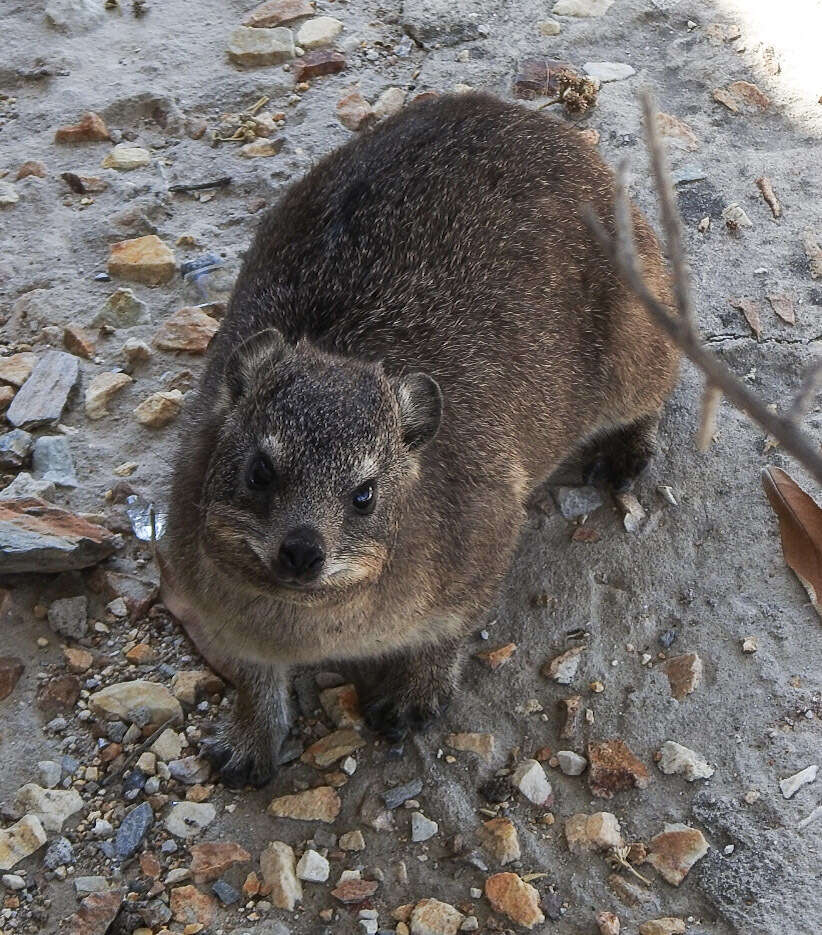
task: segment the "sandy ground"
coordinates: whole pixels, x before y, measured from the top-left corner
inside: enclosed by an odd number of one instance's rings
[[[673,168],[696,167],[705,178],[678,186],[702,329],[713,349],[771,404],[784,404],[821,342],[822,286],[811,279],[800,236],[809,227],[821,232],[820,70],[805,42],[820,8],[811,2],[799,18],[789,3],[757,13],[754,4],[617,0],[602,18],[562,18],[558,36],[539,35],[550,6],[521,0],[318,2],[318,9],[344,21],[336,46],[347,55],[347,71],[317,80],[295,100],[292,75],[281,66],[240,70],[224,54],[229,35],[251,4],[220,0],[152,2],[137,20],[125,0],[90,29],[54,29],[45,22],[43,4],[5,0],[0,78],[0,167],[12,178],[24,160],[42,160],[48,176],[16,182],[19,202],[0,211],[0,299],[6,344],[32,343],[39,355],[68,322],[87,324],[117,284],[97,281],[113,241],[156,231],[169,245],[190,234],[198,246],[176,248],[178,262],[213,251],[234,271],[254,229],[259,198],[270,203],[290,180],[351,134],[335,118],[336,101],[353,86],[372,102],[387,87],[444,91],[460,82],[509,96],[517,59],[541,54],[573,63],[628,61],[637,74],[605,86],[581,125],[598,129],[607,160],[630,159],[638,203],[655,218],[636,97],[639,87],[652,87],[663,110],[687,122],[700,142],[694,151],[672,150]],[[620,736],[651,769],[653,782],[607,802],[592,799],[586,782],[548,769],[556,797],[554,827],[537,825],[535,808],[516,798],[509,809],[523,845],[519,871],[547,874],[535,883],[556,912],[544,931],[594,933],[594,910],[614,909],[629,934],[645,919],[673,915],[690,920],[688,931],[746,935],[817,932],[822,914],[819,880],[821,821],[799,830],[797,824],[821,802],[819,780],[785,801],[777,781],[819,760],[822,628],[800,585],[783,564],[776,526],[758,479],[766,462],[798,472],[777,449],[764,454],[765,435],[728,406],[722,406],[717,440],[705,456],[693,448],[700,384],[687,366],[663,424],[660,455],[636,491],[650,518],[640,533],[628,536],[610,503],[590,516],[600,541],[577,542],[546,491],[537,499],[485,643],[477,636],[476,650],[514,640],[520,649],[497,674],[470,662],[463,695],[441,727],[407,745],[403,759],[387,760],[385,746],[369,744],[345,789],[336,834],[359,826],[359,805],[367,791],[423,776],[422,808],[441,828],[427,844],[408,844],[408,812],[399,810],[396,832],[365,831],[368,849],[333,863],[332,880],[345,867],[381,868],[386,878],[373,902],[386,929],[394,907],[429,895],[459,905],[488,874],[450,857],[445,841],[458,832],[470,837],[480,821],[478,787],[518,747],[526,756],[542,745],[561,750],[555,703],[569,691],[539,676],[540,664],[566,647],[566,634],[583,627],[590,641],[575,683],[595,717],[574,743]],[[137,461],[132,487],[162,504],[177,427],[151,431],[135,423],[132,408],[182,370],[199,371],[201,358],[156,351],[99,422],[86,420],[79,392],[64,415],[81,486],[55,498],[77,511],[115,511],[103,500],[118,464]],[[615,811],[629,840],[647,840],[668,822],[683,821],[703,830],[711,849],[678,889],[654,876],[650,905],[626,907],[609,891],[604,860],[569,855],[561,830],[569,814],[606,808]],[[61,738],[43,732],[44,716],[32,706],[39,670],[61,660],[59,640],[30,609],[53,593],[47,579],[14,581],[16,610],[0,632],[2,652],[22,656],[28,668],[13,694],[0,705],[0,795],[8,802],[41,759],[60,758]],[[218,815],[204,839],[239,841],[256,859],[268,840],[305,843],[314,828],[263,816],[268,799],[314,777],[306,766],[294,766],[261,793],[213,793]],[[286,116],[283,151],[275,157],[243,160],[232,142],[216,147],[185,135],[184,118],[204,118],[213,129],[221,113],[239,111],[264,95]],[[110,143],[54,146],[53,131],[89,110],[99,112],[110,128],[152,151],[151,165],[126,174],[98,168]],[[166,287],[131,286],[148,305],[154,322],[100,339],[96,361],[81,361],[83,389],[97,372],[122,366],[118,353],[127,336],[150,340],[159,322],[198,298],[178,276]],[[672,699],[658,659],[660,634],[673,627],[677,638],[669,653],[697,651],[705,663],[704,683],[681,703]],[[717,769],[711,780],[690,784],[655,769],[652,755],[668,739],[698,750]],[[754,81],[773,101],[765,115],[735,115],[710,98],[713,89],[738,79]],[[445,730],[490,731],[496,736],[497,759],[490,765],[460,753],[452,764],[439,755]],[[69,881],[46,880],[36,855],[22,865],[52,901],[39,927],[51,933],[77,904]],[[272,909],[262,921],[282,920],[295,932],[321,931],[319,910],[333,905],[328,885],[306,884],[305,902],[295,915]],[[59,179],[63,171],[102,175],[110,186],[85,206]],[[167,192],[170,183],[207,181],[225,174],[234,181],[207,200]],[[797,306],[795,327],[779,321],[764,298],[770,292],[789,293]],[[747,296],[761,305],[761,340],[727,300]],[[776,222],[753,183],[760,174],[769,176],[785,210]],[[732,201],[741,204],[754,225],[734,236],[719,216]],[[742,40],[710,42],[704,27],[716,21],[741,25]],[[213,931],[249,931],[236,908],[220,911]],[[130,572],[147,552],[131,539],[113,564]],[[357,931],[356,914],[343,909],[327,927],[333,931]],[[75,874],[87,865],[117,879],[90,845]],[[166,638],[170,663],[191,667],[185,648]],[[425,50],[402,41],[408,27],[429,36]],[[546,714],[516,714],[516,706],[537,698]],[[680,506],[672,508],[655,492],[658,484],[670,485]],[[9,932],[38,926],[7,915],[0,923]],[[99,647],[115,657],[128,626]],[[822,416],[818,406],[806,420],[809,432],[819,438]],[[91,750],[86,728],[71,727],[79,750]],[[741,639],[756,635],[759,652],[743,656]],[[489,906],[473,899],[481,927],[488,927]],[[407,863],[409,883],[398,882],[396,861]],[[130,889],[139,874],[133,864],[122,871]],[[713,222],[707,235],[696,230],[705,215]],[[605,684],[599,695],[586,688],[595,679]]]

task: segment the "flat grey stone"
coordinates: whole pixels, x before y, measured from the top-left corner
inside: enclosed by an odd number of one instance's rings
[[[402,6],[402,25],[405,32],[416,42],[422,45],[437,42],[445,47],[479,39],[481,34],[479,28],[488,12],[488,6],[476,0],[454,0],[448,3],[441,0],[405,0]]]
[[[33,439],[29,432],[21,429],[15,429],[0,436],[0,469],[7,469],[16,470],[24,465],[32,451]]]
[[[598,490],[592,486],[568,487],[563,486],[557,489],[556,496],[557,503],[562,514],[565,519],[572,520],[591,513],[603,504],[602,498]]]
[[[87,598],[81,595],[79,596],[55,600],[48,608],[48,620],[50,628],[56,633],[78,641],[88,632],[88,611]]]
[[[148,802],[143,802],[125,816],[116,833],[114,844],[115,853],[119,858],[124,859],[134,854],[154,821],[154,815],[151,806]]]
[[[49,351],[38,360],[29,377],[15,396],[7,412],[8,421],[18,427],[25,427],[56,423],[60,418],[67,403],[70,392],[77,382],[79,375],[79,366],[78,359],[72,355],[61,351]]]
[[[35,474],[39,475],[42,479],[63,487],[77,487],[77,480],[73,460],[68,440],[64,435],[44,436],[37,439],[34,444],[32,465]]]
[[[35,478],[27,472],[20,472],[9,485],[0,492],[0,500],[11,500],[29,497],[34,497],[45,500],[51,500],[56,492],[54,483],[49,480]]]

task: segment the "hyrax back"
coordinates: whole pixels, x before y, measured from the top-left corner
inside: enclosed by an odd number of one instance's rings
[[[489,609],[515,544],[527,495],[574,448],[601,437],[606,475],[619,484],[640,469],[651,450],[658,412],[676,380],[677,355],[617,278],[580,218],[580,205],[589,202],[612,230],[613,174],[577,132],[543,116],[483,95],[471,93],[413,105],[328,156],[289,190],[264,218],[242,268],[226,317],[215,340],[176,466],[169,551],[178,589],[216,644],[257,668],[241,703],[246,726],[257,718],[254,697],[271,691],[275,668],[330,658],[384,656],[415,650],[390,671],[371,711],[396,729],[435,714],[453,691],[460,636]],[[227,740],[221,754],[234,780],[275,756],[277,745]],[[665,302],[669,292],[657,242],[641,214],[633,214],[646,276]]]

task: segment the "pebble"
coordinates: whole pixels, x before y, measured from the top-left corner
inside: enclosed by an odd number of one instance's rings
[[[344,56],[338,52],[326,50],[319,50],[308,53],[293,62],[293,71],[295,82],[299,83],[312,80],[314,78],[341,72],[346,68],[346,62]]]
[[[330,868],[328,860],[313,849],[309,849],[304,852],[296,866],[296,875],[300,880],[308,882],[324,882],[328,879],[330,872]]]
[[[500,817],[484,821],[479,831],[479,838],[483,849],[502,865],[509,863],[520,858],[521,852],[517,831],[513,823],[508,818]]]
[[[525,759],[518,764],[510,778],[511,783],[533,804],[543,806],[548,804],[552,794],[552,787],[541,764],[537,761],[532,759]]]
[[[322,708],[337,728],[356,728],[362,726],[363,722],[356,686],[350,683],[329,687],[320,692],[319,698]]]
[[[47,835],[37,815],[27,815],[6,829],[0,829],[0,871],[9,871],[18,863],[35,852],[46,843]]]
[[[162,350],[179,351],[195,354],[203,354],[219,327],[219,322],[197,307],[183,307],[164,322],[153,338],[154,345]]]
[[[558,0],[552,8],[552,14],[559,15],[577,17],[598,17],[604,15],[615,0]]]
[[[146,303],[136,297],[130,288],[119,288],[110,296],[95,316],[92,322],[94,326],[108,325],[115,328],[127,328],[150,323],[151,319]],[[130,359],[129,355],[124,355]]]
[[[669,681],[671,694],[676,700],[681,700],[688,694],[692,693],[700,685],[703,674],[703,663],[698,653],[687,653],[672,657],[665,661],[664,668]]]
[[[75,891],[78,896],[84,896],[93,893],[105,892],[109,890],[109,885],[107,879],[102,876],[97,875],[95,876],[80,876],[74,878],[74,883]]]
[[[661,771],[666,774],[678,774],[690,782],[700,779],[710,778],[715,772],[705,759],[691,749],[672,741],[665,741],[659,751],[659,758],[658,765]]]
[[[76,789],[60,789],[44,788],[34,783],[27,783],[19,789],[14,799],[13,808],[17,814],[36,817],[47,832],[60,832],[66,819],[83,808],[83,801]]]
[[[64,328],[63,335],[63,343],[66,350],[75,355],[89,360],[93,359],[96,353],[96,343],[93,337],[81,327],[75,324],[69,324]]]
[[[335,820],[341,808],[341,801],[335,790],[329,786],[321,786],[292,795],[287,795],[275,798],[269,805],[267,810],[269,815],[307,821],[322,821],[330,824]]]
[[[336,107],[336,113],[339,120],[348,130],[357,131],[362,129],[373,120],[373,112],[371,106],[365,98],[357,91],[352,91],[338,100]]]
[[[194,931],[200,931],[205,927],[210,926],[216,917],[217,905],[213,897],[200,891],[192,884],[186,886],[173,888],[170,893],[169,904],[174,920],[183,924],[193,926],[199,926]]]
[[[603,83],[623,80],[636,74],[635,69],[626,63],[612,62],[588,62],[583,65],[584,71],[591,77]]]
[[[172,778],[186,785],[194,785],[206,782],[211,774],[211,766],[209,762],[197,756],[193,755],[177,760],[173,760],[168,763],[169,770]]]
[[[261,872],[266,886],[269,890],[269,898],[276,908],[293,911],[297,903],[302,901],[302,885],[296,873],[296,864],[294,852],[290,846],[283,842],[273,841],[265,848],[260,857]]]
[[[513,643],[509,643],[495,649],[481,652],[476,654],[477,658],[486,664],[493,672],[509,661],[517,649],[517,644]]]
[[[62,777],[62,768],[60,764],[54,761],[48,760],[44,760],[37,763],[37,780],[39,785],[46,789],[53,789],[60,781]]]
[[[8,656],[0,656],[0,701],[9,696],[16,686],[25,668],[24,664],[20,658]]]
[[[582,756],[572,751],[565,750],[557,751],[556,755],[560,769],[565,775],[574,776],[582,775],[587,766],[587,760]]]
[[[742,652],[746,654],[752,654],[758,651],[759,646],[757,637],[751,636],[743,638],[741,645]]]
[[[154,815],[151,806],[148,802],[143,802],[126,814],[116,832],[114,843],[114,851],[118,858],[125,859],[130,857],[135,853],[154,821]]]
[[[358,830],[355,830],[341,835],[339,839],[339,846],[341,850],[348,851],[361,851],[365,849],[366,845],[362,832]],[[316,842],[316,834],[315,839]]]
[[[95,838],[102,839],[111,837],[113,833],[113,827],[109,821],[99,818],[95,822],[92,832]]]
[[[548,661],[541,668],[542,675],[551,679],[559,684],[570,684],[576,675],[580,664],[582,654],[586,648],[582,646],[572,647],[572,648]]]
[[[60,420],[69,396],[79,377],[79,368],[77,358],[65,352],[53,350],[47,352],[37,360],[28,378],[17,393],[7,411],[6,417],[15,427],[26,427],[55,423]]]
[[[631,751],[623,741],[616,739],[588,745],[589,774],[588,772],[589,785],[594,795],[603,798],[612,798],[616,792],[635,787],[641,789],[647,787],[651,778],[647,768]]]
[[[336,887],[331,890],[331,895],[339,901],[345,904],[359,903],[371,898],[380,886],[377,880],[365,880],[357,878],[350,878],[343,880],[341,875],[340,881]]]
[[[8,181],[0,180],[0,208],[9,207],[18,203],[20,199],[20,197],[14,185]]]
[[[539,892],[513,872],[504,872],[493,875],[486,880],[484,889],[485,895],[494,910],[502,913],[516,923],[530,929],[544,922],[545,918],[540,908]]]
[[[166,728],[159,736],[152,745],[150,749],[159,759],[168,762],[179,758],[183,748],[183,743],[180,737],[175,731],[170,728]]]
[[[162,428],[174,420],[179,414],[182,408],[183,395],[178,389],[169,391],[152,393],[135,408],[134,413],[138,422],[142,425],[149,428]]]
[[[805,818],[798,822],[797,826],[798,830],[802,830],[822,817],[822,805],[815,807]]]
[[[615,815],[607,812],[598,812],[590,815],[583,813],[575,814],[565,821],[565,834],[569,849],[572,853],[577,854],[595,851],[606,851],[612,848],[620,848],[624,845],[619,823]]]
[[[109,719],[117,719],[134,723],[135,712],[147,712],[146,724],[160,724],[170,719],[177,723],[183,723],[183,711],[179,702],[163,684],[145,680],[132,680],[111,685],[91,695],[89,699],[89,706],[95,715]]]
[[[623,512],[623,524],[626,531],[630,534],[636,533],[645,521],[646,517],[646,513],[636,496],[631,491],[620,493],[615,493],[614,498]]]
[[[447,746],[460,751],[474,753],[489,762],[493,759],[495,751],[495,739],[493,734],[473,732],[463,732],[461,733],[452,733],[445,736],[444,741]]]
[[[229,58],[236,64],[255,67],[280,64],[294,58],[295,53],[294,38],[291,29],[284,27],[261,27],[239,26],[232,33],[229,40],[228,51]]]
[[[48,870],[54,870],[60,866],[72,865],[75,859],[72,846],[69,840],[64,837],[57,837],[49,846],[44,856],[43,861],[44,867]]]
[[[818,765],[813,764],[787,778],[780,780],[779,783],[780,789],[785,799],[789,799],[802,787],[815,781],[818,771]]]
[[[540,35],[545,36],[551,36],[558,35],[561,30],[561,25],[558,21],[548,18],[550,19],[543,20],[539,22],[538,27]]]
[[[78,484],[68,439],[63,435],[55,436],[41,436],[35,442],[33,448],[32,466],[34,471],[41,479],[62,487],[76,487]]]
[[[79,910],[68,919],[67,928],[67,935],[104,935],[111,930],[110,927],[119,912],[122,902],[122,897],[119,891],[101,893],[93,893],[85,897],[82,901]]]
[[[112,276],[151,286],[155,286],[169,282],[174,276],[176,269],[176,260],[172,251],[157,235],[152,234],[110,244],[107,271]]]
[[[108,141],[111,137],[104,121],[97,113],[89,111],[85,113],[77,123],[59,128],[55,131],[54,142],[58,144],[71,144],[83,142]]]
[[[49,605],[47,614],[50,628],[56,633],[71,639],[78,640],[85,636],[88,631],[88,616],[87,597],[81,596],[59,599]]]
[[[257,158],[274,156],[279,154],[285,142],[283,138],[279,138],[272,140],[256,140],[248,143],[241,146],[239,151],[240,155],[246,158]]]
[[[620,935],[620,921],[617,915],[609,911],[599,911],[596,916],[596,921],[599,929],[600,935]]]
[[[654,867],[667,882],[675,886],[679,886],[695,863],[707,854],[708,845],[701,831],[679,823],[666,824],[664,831],[651,839],[648,846],[649,851],[646,861]]]
[[[0,883],[7,888],[13,891],[18,891],[23,889],[27,886],[24,878],[15,874],[4,874],[0,879]]]
[[[124,171],[130,171],[147,166],[151,160],[151,156],[148,150],[122,143],[115,146],[103,159],[101,163],[101,167]]]
[[[769,109],[771,101],[755,84],[745,81],[736,81],[723,88],[714,89],[712,96],[714,100],[728,108],[732,113],[753,116],[761,114]]]
[[[172,678],[171,689],[175,697],[184,704],[193,707],[208,695],[220,694],[224,691],[225,685],[221,679],[208,669],[177,671]]]
[[[298,30],[296,39],[297,45],[307,50],[312,50],[324,46],[330,45],[343,29],[343,25],[341,21],[333,17],[327,16],[320,16],[306,21]]]
[[[19,388],[29,377],[37,361],[37,356],[29,352],[23,352],[0,358],[0,380]]]
[[[22,429],[15,429],[0,436],[0,469],[7,470],[16,470],[23,466],[31,455],[34,442],[32,435]]]
[[[398,113],[402,108],[405,101],[406,93],[404,89],[399,87],[389,87],[378,96],[373,106],[372,111],[375,120],[380,120]]]
[[[456,935],[460,928],[465,916],[450,904],[431,898],[427,898],[418,901],[411,912],[409,921],[411,935]]]
[[[85,399],[85,412],[87,417],[92,420],[98,420],[109,414],[108,405],[115,396],[133,381],[132,377],[122,372],[103,372],[95,376],[90,382],[86,390]]]
[[[562,486],[556,489],[557,504],[563,517],[568,520],[573,520],[591,513],[600,507],[603,502],[600,492],[594,486],[582,486],[574,487]]]
[[[354,730],[349,728],[335,731],[318,740],[306,749],[300,758],[302,762],[319,768],[324,768],[329,766],[364,746],[366,741]]]
[[[686,924],[682,919],[674,917],[664,917],[648,921],[639,925],[639,931],[640,935],[683,935],[686,931]]]
[[[722,217],[729,229],[733,231],[744,228],[753,228],[753,223],[750,218],[741,206],[737,203],[730,203],[722,212]]]
[[[421,793],[423,786],[423,781],[420,777],[404,784],[393,787],[382,794],[382,798],[388,810],[396,809],[407,801],[416,797]]]
[[[427,841],[437,833],[439,829],[438,823],[428,818],[422,812],[416,811],[411,814],[411,840],[416,843]]]
[[[186,839],[196,836],[210,824],[216,816],[216,808],[209,803],[199,803],[186,801],[174,804],[163,822],[169,832],[177,837]]]
[[[244,21],[245,26],[263,28],[281,25],[305,17],[313,15],[314,11],[314,0],[267,0],[249,13]]]

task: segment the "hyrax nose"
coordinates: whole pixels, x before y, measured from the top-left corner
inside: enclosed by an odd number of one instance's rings
[[[313,530],[306,527],[300,527],[291,531],[284,539],[279,550],[277,562],[280,572],[285,576],[296,579],[309,580],[317,576],[325,560],[325,555],[319,535]]]

